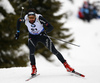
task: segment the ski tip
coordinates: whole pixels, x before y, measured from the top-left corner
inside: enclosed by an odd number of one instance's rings
[[[25,81],[27,81],[31,80],[31,79],[36,77],[40,75],[41,74],[37,74],[32,76]]]
[[[83,77],[85,77],[85,75],[80,75]]]

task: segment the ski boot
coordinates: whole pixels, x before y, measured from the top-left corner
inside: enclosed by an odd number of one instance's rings
[[[74,70],[75,69],[71,68],[67,62],[64,62],[63,64],[67,70],[69,72],[73,72]]]
[[[37,74],[37,69],[35,65],[32,65],[32,71],[31,75],[33,76]]]

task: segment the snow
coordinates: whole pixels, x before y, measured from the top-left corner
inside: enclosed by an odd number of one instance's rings
[[[7,0],[0,0],[0,6],[4,8],[2,9],[5,9],[7,13],[13,13],[14,15],[14,10],[12,6],[11,6],[9,1]]]
[[[0,7],[3,7],[4,11],[5,9],[7,13],[11,13],[15,14],[14,9],[10,4],[11,3],[7,0],[0,0]],[[5,18],[0,12],[0,22]]]
[[[60,21],[65,21],[64,27],[70,27],[72,32],[74,33],[75,40],[73,43],[80,45],[80,47],[72,46],[71,45],[72,49],[68,51],[69,50],[63,49],[61,52],[64,57],[68,62],[71,66],[72,67],[77,71],[82,73],[85,74],[86,77],[84,78],[77,76],[75,76],[67,72],[65,68],[63,66],[57,59],[55,55],[54,54],[51,58],[55,60],[53,63],[48,62],[46,59],[38,54],[38,55],[36,58],[36,64],[38,72],[39,74],[40,72],[40,76],[37,77],[29,81],[28,83],[48,83],[65,83],[63,82],[70,83],[100,83],[100,63],[100,26],[99,28],[100,23],[100,19],[95,20],[94,18],[90,23],[86,22],[84,22],[81,20],[77,18],[77,11],[79,6],[81,6],[80,4],[85,0],[78,0],[78,4],[76,0],[73,1],[76,1],[74,5],[72,5],[69,1],[63,0],[60,1],[64,4],[63,5],[58,13],[59,14],[63,13],[69,10],[69,9],[73,11],[72,17],[71,15],[68,19],[69,20],[63,19]],[[31,67],[30,65],[27,67],[22,67],[6,68],[0,69],[0,83],[26,83],[26,81],[25,80],[30,77],[31,71]],[[25,49],[25,46],[24,47]]]

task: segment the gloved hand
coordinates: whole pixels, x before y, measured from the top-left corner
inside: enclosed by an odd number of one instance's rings
[[[46,31],[44,31],[40,33],[40,35],[47,36],[47,35]]]
[[[15,36],[16,41],[19,37],[19,31],[17,31],[17,34],[16,32]]]
[[[48,32],[44,31],[44,35],[47,35],[47,33]]]

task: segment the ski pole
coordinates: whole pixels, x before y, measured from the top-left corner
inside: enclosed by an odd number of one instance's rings
[[[29,40],[34,47],[35,47],[35,45],[32,41],[30,37]]]
[[[20,18],[22,18],[23,17],[23,13],[24,7],[21,7],[22,11],[21,12]]]
[[[47,37],[58,40],[63,42],[66,43],[79,47],[81,46],[74,44],[70,42],[69,42],[59,39],[49,36]]]

